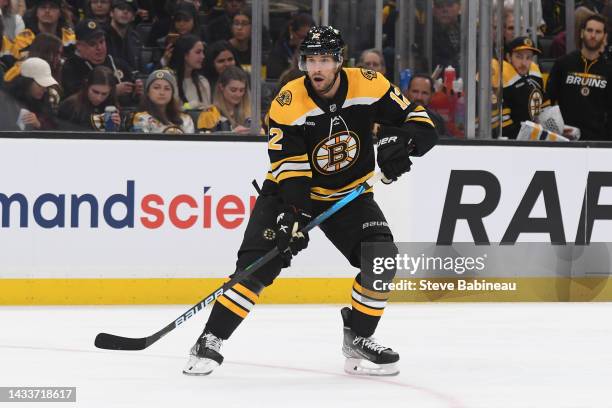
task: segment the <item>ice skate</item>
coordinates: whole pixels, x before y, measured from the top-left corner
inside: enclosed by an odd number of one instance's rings
[[[390,348],[383,346],[376,342],[372,337],[366,338],[358,335],[351,329],[350,325],[351,309],[345,306],[341,311],[344,326],[343,347],[342,346],[343,353],[346,358],[344,369],[346,373],[353,375],[390,376],[399,374],[399,354]]]
[[[220,353],[223,340],[215,336],[211,333],[203,333],[198,339],[190,351],[190,357],[188,362],[183,371],[184,374],[189,375],[198,375],[203,376],[209,374],[223,362],[223,357]]]

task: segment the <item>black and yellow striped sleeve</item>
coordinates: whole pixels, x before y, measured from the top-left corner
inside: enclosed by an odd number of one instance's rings
[[[268,153],[270,161],[270,167],[266,178],[278,184],[280,196],[285,203],[301,209],[308,210],[310,206],[310,184],[312,177],[312,171],[303,133],[303,126],[305,119],[311,111],[319,108],[307,97],[302,80],[292,81],[285,86],[273,101],[269,112],[268,123]]]

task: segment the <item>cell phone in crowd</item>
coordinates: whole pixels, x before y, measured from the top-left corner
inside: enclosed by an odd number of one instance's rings
[[[176,42],[179,36],[179,34],[177,33],[168,33],[166,37],[165,43],[166,47],[170,44],[174,45]]]

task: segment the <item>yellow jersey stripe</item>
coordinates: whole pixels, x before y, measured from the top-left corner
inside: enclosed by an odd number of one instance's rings
[[[279,182],[289,178],[301,177],[305,177],[312,178],[312,171],[285,171],[287,172],[283,172],[277,177],[276,178],[277,182]]]
[[[328,189],[320,187],[315,187],[311,188],[311,192],[316,194],[325,195],[329,195],[344,191],[345,190],[351,190],[357,186],[370,178],[374,175],[374,170],[365,176],[360,178],[345,186],[337,189]]]
[[[434,123],[428,118],[415,117],[411,117],[406,120],[406,122],[419,122],[426,123],[432,126],[433,127],[435,127]]]
[[[310,198],[317,201],[336,201],[341,199],[345,196],[344,195],[336,196],[333,197],[319,196],[315,194],[311,193]],[[364,191],[362,194],[372,193],[373,191],[373,187],[369,189]]]
[[[273,172],[277,168],[282,164],[289,161],[294,162],[308,162],[308,155],[306,154],[302,154],[304,155],[294,156],[288,157],[278,161],[271,163],[271,169]]]
[[[222,296],[217,299],[218,302],[234,313],[242,318],[246,318],[248,314],[248,312],[236,305],[230,300],[227,298],[223,296]]]

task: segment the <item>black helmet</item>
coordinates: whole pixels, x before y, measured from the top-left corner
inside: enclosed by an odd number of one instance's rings
[[[309,31],[299,48],[300,54],[300,69],[305,72],[305,60],[307,55],[333,55],[336,60],[341,63],[342,61],[342,55],[345,44],[339,31],[331,26],[314,26]]]

